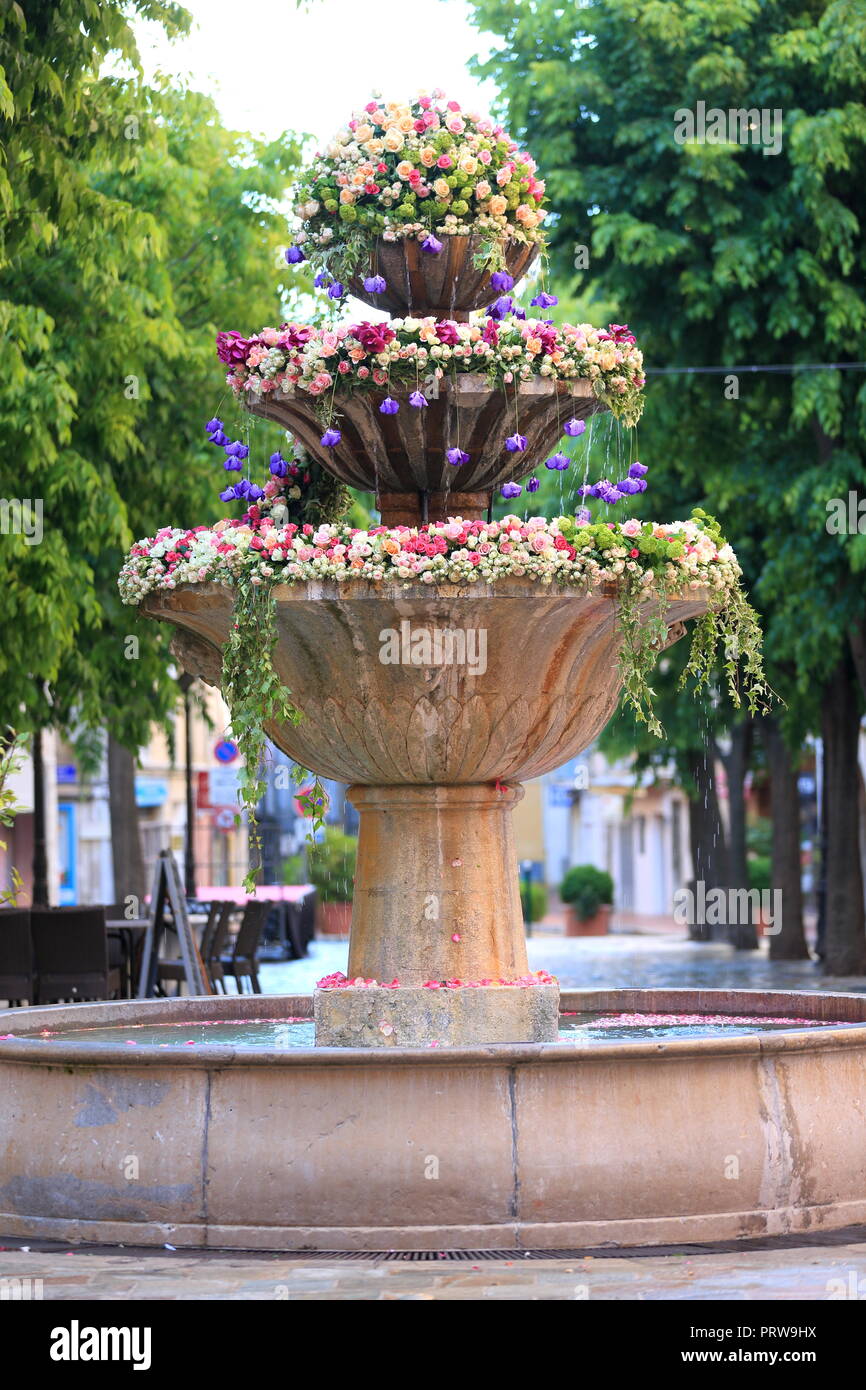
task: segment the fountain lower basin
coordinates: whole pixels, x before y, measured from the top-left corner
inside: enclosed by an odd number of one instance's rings
[[[248,1249],[564,1248],[706,1241],[846,1226],[866,1219],[866,995],[674,990],[563,991],[564,1014],[701,1016],[761,1021],[762,1027],[714,1022],[708,1035],[651,1034],[639,1040],[562,1037],[557,1043],[379,1050],[293,1046],[287,1041],[241,1046],[224,1039],[227,1027],[312,1017],[311,997],[252,996],[113,1003],[5,1011],[0,1019],[0,1072],[0,1235],[148,1245]],[[130,1029],[182,1024],[197,1030],[181,1040],[130,1044]],[[116,1042],[87,1043],[80,1029],[116,1030]],[[200,1040],[213,1027],[220,1041]]]

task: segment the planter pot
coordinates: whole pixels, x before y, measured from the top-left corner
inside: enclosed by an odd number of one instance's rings
[[[318,904],[317,917],[317,927],[320,935],[349,938],[352,918],[352,902],[333,902],[325,901]]]
[[[465,319],[471,310],[482,308],[494,302],[500,293],[490,287],[490,269],[474,265],[474,257],[481,244],[480,238],[473,236],[443,236],[441,252],[435,255],[424,252],[416,239],[408,239],[398,242],[377,241],[364,274],[349,279],[349,287],[353,295],[365,302],[392,315],[408,314]],[[505,267],[516,281],[523,277],[538,255],[538,245],[510,241],[505,252]],[[364,275],[381,274],[388,285],[381,294],[369,294],[363,287]]]
[[[599,936],[607,935],[609,931],[609,923],[612,905],[601,905],[593,915],[587,918],[581,918],[572,906],[569,910],[566,922],[566,936],[572,937]]]

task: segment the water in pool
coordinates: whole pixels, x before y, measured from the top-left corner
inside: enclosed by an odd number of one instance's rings
[[[147,1046],[173,1049],[204,1045],[240,1048],[304,1049],[315,1046],[313,1019],[291,1018],[287,1019],[229,1020],[144,1024],[41,1031],[27,1036],[34,1041],[72,1041],[84,1047]],[[609,1045],[614,1043],[689,1038],[718,1038],[821,1027],[858,1026],[838,1022],[796,1018],[683,1014],[583,1013],[562,1013],[558,1042],[563,1045]]]

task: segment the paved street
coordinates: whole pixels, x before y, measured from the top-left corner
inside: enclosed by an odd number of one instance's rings
[[[807,961],[770,963],[765,949],[753,952],[737,952],[724,944],[694,943],[668,933],[647,935],[615,934],[598,938],[568,938],[555,934],[534,935],[528,942],[530,969],[544,968],[557,976],[563,988],[674,987],[866,991],[866,978],[825,977],[818,963]],[[304,993],[313,989],[317,979],[334,971],[347,969],[347,942],[325,939],[312,942],[309,957],[301,961],[263,965],[260,975],[265,993]]]
[[[135,1251],[131,1253],[21,1251],[17,1242],[0,1252],[0,1279],[42,1279],[41,1296],[46,1300],[256,1300],[327,1301],[352,1300],[538,1301],[611,1300],[792,1300],[823,1301],[863,1297],[866,1292],[866,1232],[860,1230],[852,1243],[688,1254],[612,1255],[537,1260],[516,1256],[498,1260],[407,1262],[290,1259],[282,1255],[230,1255]]]

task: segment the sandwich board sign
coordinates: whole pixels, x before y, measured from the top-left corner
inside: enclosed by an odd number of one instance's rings
[[[162,850],[156,863],[150,905],[150,916],[145,938],[138,992],[138,998],[150,998],[156,995],[159,950],[166,929],[170,925],[177,934],[189,995],[210,995],[212,991],[189,919],[186,901],[177,864],[170,850]],[[167,908],[170,912],[170,922],[166,920]]]

